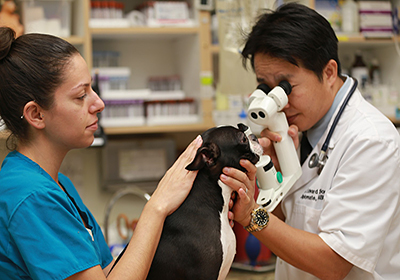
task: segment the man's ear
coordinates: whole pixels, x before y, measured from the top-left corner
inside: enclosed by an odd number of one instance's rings
[[[29,124],[38,129],[42,129],[45,127],[43,110],[37,103],[33,101],[29,101],[29,102],[25,104],[23,111],[23,116],[24,118]]]
[[[220,155],[220,150],[218,146],[214,143],[204,143],[203,146],[198,149],[195,157],[193,161],[186,168],[186,169],[191,171],[198,170],[202,169],[205,166],[211,166],[215,165],[217,159]]]
[[[327,83],[332,86],[335,82],[337,78],[338,65],[336,61],[332,59],[326,64],[326,65],[323,71],[323,76]]]

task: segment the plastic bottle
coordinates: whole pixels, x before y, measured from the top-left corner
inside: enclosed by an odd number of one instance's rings
[[[358,7],[355,1],[353,0],[346,0],[342,6],[342,31],[346,33],[355,33],[359,32],[359,14]]]
[[[99,76],[99,72],[97,69],[95,72],[94,79],[92,84],[92,88],[94,92],[96,92],[99,96],[101,95],[100,88]]]
[[[357,79],[358,82],[360,87],[363,88],[365,87],[367,82],[368,82],[369,72],[367,67],[363,60],[361,51],[357,50],[355,54],[355,59],[353,65],[352,64],[351,74],[353,78]]]
[[[369,75],[369,77],[373,86],[377,86],[381,84],[380,71],[379,62],[376,58],[371,61],[371,65]]]

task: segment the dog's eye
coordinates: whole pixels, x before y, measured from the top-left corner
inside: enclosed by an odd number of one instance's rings
[[[259,142],[258,141],[257,137],[253,134],[250,134],[249,137],[250,140],[255,142]]]
[[[244,144],[248,142],[248,139],[246,135],[244,135],[241,140],[241,144],[242,143]]]

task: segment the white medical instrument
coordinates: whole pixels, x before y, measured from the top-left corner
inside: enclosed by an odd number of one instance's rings
[[[308,163],[308,168],[313,168],[318,167],[318,175],[320,174],[322,170],[326,163],[328,156],[327,158],[326,152],[328,148],[329,142],[338,122],[349,100],[355,91],[358,85],[358,84],[357,80],[353,78],[354,82],[354,83],[351,89],[346,97],[337,114],[334,120],[326,138],[319,154],[315,153],[312,155]]]
[[[271,90],[266,84],[260,84],[257,88],[251,95],[249,99],[249,104],[248,113],[250,121],[280,134],[283,140],[273,143],[280,166],[282,172],[277,172],[272,162],[271,158],[267,155],[262,155],[259,161],[256,165],[257,169],[256,175],[259,186],[259,194],[256,203],[266,208],[268,212],[272,212],[282,199],[302,174],[302,171],[293,140],[288,134],[288,123],[285,114],[281,111],[288,102],[288,96],[291,91],[291,86],[287,81],[283,81]],[[249,129],[245,135],[251,134]]]

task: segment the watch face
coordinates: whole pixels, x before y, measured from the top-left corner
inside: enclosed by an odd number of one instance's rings
[[[259,226],[263,226],[267,224],[269,220],[269,216],[266,210],[262,209],[257,209],[254,216],[254,222]]]

